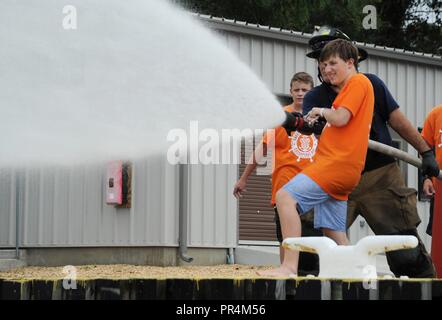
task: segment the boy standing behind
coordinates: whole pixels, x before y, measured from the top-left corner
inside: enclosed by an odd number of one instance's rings
[[[429,196],[434,196],[434,202],[432,228],[432,239],[431,254],[438,278],[442,278],[442,197],[442,181],[437,179],[433,179],[426,177],[423,188],[426,195]],[[432,109],[426,118],[422,132],[423,137],[429,146],[435,150],[436,155],[436,159],[440,167],[442,167],[442,104]]]
[[[247,180],[257,167],[259,161],[261,163],[261,156],[266,156],[268,149],[273,149],[272,192],[271,203],[275,211],[276,235],[279,242],[283,242],[279,217],[276,207],[275,194],[282,187],[304,168],[312,162],[317,145],[317,138],[313,135],[304,135],[294,131],[289,138],[286,131],[283,127],[279,127],[264,136],[263,140],[257,147],[238,182],[235,184],[233,192],[234,196],[239,199],[246,190]],[[314,86],[313,79],[307,72],[297,72],[292,78],[290,84],[290,94],[293,99],[293,103],[284,107],[284,111],[302,113],[302,106],[304,95]],[[283,261],[284,250],[280,245],[280,261]]]
[[[357,72],[358,58],[358,50],[352,43],[346,40],[338,39],[327,44],[321,52],[320,61],[324,64],[325,72],[331,83],[339,88],[340,92],[334,101],[332,109],[318,108],[313,108],[307,116],[308,120],[314,122],[321,116],[328,122],[322,133],[316,154],[314,163],[304,170],[284,186],[276,195],[276,202],[281,221],[282,231],[284,238],[301,236],[301,224],[299,216],[314,208],[315,212],[314,224],[316,229],[321,229],[323,233],[341,245],[349,244],[346,234],[347,198],[359,181],[364,166],[368,145],[368,141],[374,106],[374,95],[373,88],[369,80],[364,75]],[[263,276],[286,277],[297,273],[299,251],[286,250],[283,263],[279,268],[258,273]]]

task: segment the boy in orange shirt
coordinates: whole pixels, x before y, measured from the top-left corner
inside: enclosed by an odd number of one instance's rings
[[[299,216],[314,208],[315,212],[315,228],[321,229],[324,234],[334,240],[340,245],[348,245],[346,233],[347,200],[349,195],[359,181],[365,162],[368,145],[368,141],[374,106],[374,92],[370,81],[363,74],[357,73],[358,50],[352,43],[346,40],[338,39],[327,44],[321,52],[320,61],[325,65],[325,73],[331,83],[339,88],[340,92],[334,101],[332,109],[318,108],[313,108],[307,116],[310,121],[315,121],[322,116],[328,122],[322,133],[314,162],[278,191],[276,195],[276,202],[281,221],[282,231],[284,238],[301,236],[301,224]],[[258,273],[263,276],[271,276],[284,277],[297,274],[299,251],[286,250],[284,260],[279,268]]]
[[[290,138],[283,127],[277,127],[271,135],[265,135],[262,142],[256,149],[238,182],[235,184],[233,194],[238,199],[246,189],[247,180],[252,173],[256,168],[260,155],[266,155],[269,148],[274,150],[272,162],[272,196],[271,203],[275,208],[275,217],[277,238],[280,243],[283,241],[278,213],[276,209],[275,194],[282,187],[304,168],[308,165],[313,162],[313,157],[315,153],[318,142],[314,135],[305,135],[298,132],[293,132]],[[293,99],[293,103],[284,107],[284,111],[302,113],[303,96],[314,86],[313,79],[308,73],[302,72],[298,72],[292,77],[290,85],[290,93]],[[280,259],[282,263],[284,255],[284,250],[280,245]]]
[[[424,182],[423,190],[427,196],[434,196],[433,220],[432,231],[432,241],[431,254],[438,278],[442,278],[442,214],[441,216],[442,208],[442,181],[437,179],[431,180],[433,179],[427,177]],[[431,148],[435,148],[436,160],[441,168],[442,166],[442,104],[432,109],[426,118],[422,132],[422,136],[429,146]]]

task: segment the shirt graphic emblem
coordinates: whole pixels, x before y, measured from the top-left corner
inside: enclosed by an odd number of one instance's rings
[[[313,162],[313,158],[315,154],[318,145],[318,141],[314,134],[310,135],[304,135],[296,131],[290,138],[291,140],[291,149],[288,151],[293,153],[297,158],[297,162],[300,162],[301,159],[310,159],[310,162]]]

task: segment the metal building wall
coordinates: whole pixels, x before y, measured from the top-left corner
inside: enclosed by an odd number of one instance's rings
[[[80,166],[68,168],[51,168],[29,169],[20,172],[20,245],[24,247],[115,246],[154,246],[158,245],[171,246],[177,245],[178,215],[177,171],[175,167],[168,165],[161,157],[148,160],[135,162],[133,166],[133,196],[131,209],[117,209],[105,203],[105,166]],[[0,185],[0,247],[15,246],[15,174],[12,170],[2,169]]]
[[[178,246],[178,168],[168,164],[164,157],[134,162],[133,166],[132,191],[132,209],[117,209],[105,203],[105,166],[86,166],[67,168],[28,169],[20,173],[20,247],[70,247],[93,246]],[[218,166],[209,166],[195,165],[190,168],[189,197],[189,217],[188,246],[193,247],[234,247],[237,242],[237,227],[236,204],[230,190],[237,175],[237,167],[224,165]],[[15,247],[16,194],[15,173],[12,169],[0,169],[0,247]]]
[[[9,168],[0,168],[0,247],[6,247],[15,245],[15,228],[16,224],[15,205],[15,176],[13,170]]]
[[[290,81],[294,73],[300,71],[306,71],[312,75],[316,75],[317,71],[316,63],[311,59],[306,59],[306,54],[308,51],[308,46],[297,43],[291,43],[248,35],[222,31],[220,34],[225,41],[228,47],[232,49],[238,55],[240,59],[252,69],[274,94],[289,94]]]
[[[190,165],[189,198],[189,216],[188,245],[192,247],[236,247],[238,238],[237,231],[238,227],[237,206],[236,200],[232,194],[233,186],[238,174],[238,169],[237,165],[220,164],[220,165]]]

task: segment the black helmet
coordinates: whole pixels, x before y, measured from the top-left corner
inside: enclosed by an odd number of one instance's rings
[[[319,59],[321,51],[326,44],[331,41],[337,39],[342,39],[350,41],[352,40],[349,37],[339,29],[327,26],[323,26],[314,30],[313,36],[308,43],[312,50],[311,52],[307,53],[307,57],[315,59]],[[362,48],[358,48],[359,56],[359,62],[364,60],[368,57],[368,53]]]

